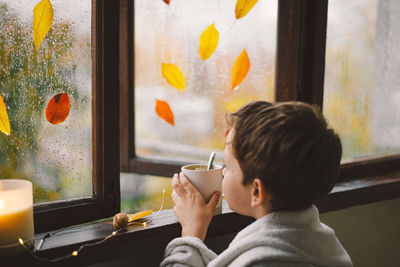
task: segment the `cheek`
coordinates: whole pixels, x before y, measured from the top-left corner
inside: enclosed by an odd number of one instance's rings
[[[226,186],[227,180],[227,179],[225,175],[224,176],[222,182],[222,190],[225,194],[227,186],[227,184]]]
[[[228,204],[233,204],[229,202],[231,202],[232,201],[230,200],[235,198],[235,191],[232,184],[232,180],[228,178],[230,177],[229,176],[225,176],[222,182],[222,188],[225,198],[228,202]]]
[[[223,189],[225,200],[227,201],[229,208],[236,212],[240,212],[241,210],[241,204],[239,199],[241,198],[236,189],[234,185],[232,185],[231,181],[228,180],[230,179],[224,179],[223,182]]]
[[[222,190],[226,199],[227,195],[229,195],[229,184],[228,177],[224,175],[224,177],[222,181]]]

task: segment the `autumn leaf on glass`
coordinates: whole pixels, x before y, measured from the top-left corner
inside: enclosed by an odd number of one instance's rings
[[[249,58],[245,49],[244,49],[242,53],[239,55],[234,64],[232,72],[231,89],[232,90],[234,89],[243,81],[247,74],[249,70],[250,66],[250,62]]]
[[[38,52],[41,43],[50,29],[52,25],[54,17],[53,8],[51,2],[48,0],[43,0],[37,4],[34,8],[33,13],[33,38],[35,47]]]
[[[0,96],[0,131],[9,136],[11,133],[10,125],[8,115],[4,101],[1,95]]]
[[[204,30],[200,37],[199,54],[201,59],[204,60],[208,59],[214,52],[216,49],[218,44],[219,34],[213,22],[205,31]]]
[[[229,135],[230,129],[227,129],[225,133],[225,138]]]
[[[162,73],[163,77],[167,80],[168,83],[174,87],[179,90],[184,91],[186,86],[185,83],[185,78],[183,74],[179,68],[175,65],[174,64],[170,64],[162,63]]]
[[[237,19],[239,19],[245,16],[253,7],[256,4],[258,0],[237,0],[235,11],[236,20]]]
[[[170,0],[163,0],[165,3],[169,5],[170,4]]]
[[[173,126],[174,126],[174,115],[169,105],[166,101],[156,99],[156,103],[155,110],[158,116]]]
[[[60,93],[51,98],[51,99],[48,103],[45,112],[46,119],[49,123],[42,134],[39,139],[39,141],[41,140],[49,125],[52,124],[56,125],[61,123],[65,121],[67,118],[69,114],[70,110],[70,101],[67,93]]]
[[[20,146],[22,146],[22,144],[15,138],[11,135],[11,129],[8,115],[4,100],[3,99],[1,95],[0,96],[0,131],[7,135],[8,137],[9,135],[11,139]]]

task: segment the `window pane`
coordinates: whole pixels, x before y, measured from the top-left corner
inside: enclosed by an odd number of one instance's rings
[[[53,9],[54,19],[38,50],[34,47],[33,10],[40,0],[0,0],[0,93],[4,100],[9,118],[12,138],[0,132],[0,179],[15,178],[31,180],[34,186],[34,202],[40,202],[90,196],[92,192],[91,147],[91,0],[73,0],[69,1],[55,0],[50,1]],[[58,124],[49,123],[45,115],[47,105],[54,95],[66,92],[70,101],[70,111],[65,121]],[[66,99],[64,94],[63,98],[59,98],[53,114],[48,119],[54,123],[60,122],[61,118],[60,108]],[[40,24],[45,26],[44,11]],[[35,10],[41,14],[40,9]]]
[[[324,112],[332,126],[337,129],[342,139],[344,150],[343,159],[348,160],[358,158],[385,155],[400,152],[400,107],[399,74],[398,76],[400,50],[398,45],[400,38],[397,15],[400,10],[397,0],[380,1],[372,0],[368,1],[352,0],[329,0],[327,39],[324,106]]]
[[[163,1],[134,0],[135,27],[135,117],[136,153],[142,156],[159,156],[177,159],[207,159],[211,150],[218,151],[223,150],[225,133],[224,119],[226,111],[234,111],[249,101],[258,99],[273,100],[277,14],[277,1],[260,1],[243,17],[238,20],[234,17],[236,1],[232,0],[227,1],[201,0],[192,1],[174,0],[168,5]],[[206,60],[201,59],[199,53],[200,36],[213,23],[219,34],[218,44],[214,53]],[[245,48],[250,61],[250,68],[248,74],[235,90],[231,90],[231,79],[234,62]],[[162,63],[176,65],[183,74],[186,84],[185,90],[179,90],[167,82],[162,73]],[[155,109],[156,99],[168,102],[174,117],[174,127],[156,115]]]
[[[175,205],[171,199],[172,187],[171,179],[167,179],[166,177],[162,177],[129,173],[121,173],[120,177],[121,201],[121,212],[128,213],[134,213],[145,210],[150,210],[156,211],[160,209],[163,201],[163,191],[165,188],[163,209],[170,209]]]

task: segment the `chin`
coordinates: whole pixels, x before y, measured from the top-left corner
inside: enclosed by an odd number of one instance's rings
[[[230,203],[228,199],[227,201],[230,209],[239,214],[244,216],[248,216],[252,217],[252,216],[249,211],[249,208],[241,207],[239,207],[233,203]]]

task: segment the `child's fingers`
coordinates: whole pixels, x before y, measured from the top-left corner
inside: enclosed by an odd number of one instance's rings
[[[175,191],[174,189],[171,194],[171,198],[176,205],[176,201],[179,200],[176,198],[180,198],[179,197]]]
[[[178,196],[182,196],[186,194],[186,192],[184,188],[180,182],[177,174],[174,174],[172,181],[173,190],[175,191]]]
[[[187,178],[184,173],[180,173],[179,176],[180,183],[181,183],[185,191],[192,194],[195,194],[197,191]]]
[[[221,192],[217,191],[212,195],[212,196],[208,204],[207,205],[213,210],[215,209],[221,195]]]

